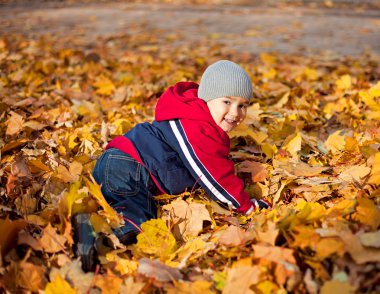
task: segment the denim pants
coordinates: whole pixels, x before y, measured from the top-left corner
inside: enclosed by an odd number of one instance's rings
[[[118,213],[122,213],[125,220],[125,225],[119,229],[114,231],[117,237],[121,237],[125,234],[131,232],[138,232],[138,230],[133,224],[139,227],[143,222],[157,217],[157,209],[153,199],[157,189],[145,167],[131,157],[127,154],[115,148],[112,148],[105,151],[97,161],[93,173],[94,178],[101,187],[101,190],[106,200]]]

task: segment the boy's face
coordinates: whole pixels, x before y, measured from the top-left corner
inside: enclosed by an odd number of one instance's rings
[[[227,96],[229,97],[224,97],[213,99],[207,102],[208,107],[213,118],[217,125],[222,128],[226,132],[228,132],[235,128],[239,123],[245,119],[249,102],[245,99],[241,97]]]

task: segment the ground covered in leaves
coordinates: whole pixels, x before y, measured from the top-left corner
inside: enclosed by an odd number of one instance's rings
[[[194,44],[181,47],[158,46],[151,35],[110,37],[91,46],[69,39],[42,38],[37,40],[14,36],[0,38],[0,146],[1,150],[0,189],[0,289],[14,293],[24,291],[55,293],[62,291],[69,293],[140,293],[328,293],[379,292],[380,270],[380,103],[380,58],[370,54],[353,57],[340,57],[324,54],[308,57],[264,53],[257,55],[229,51],[211,43]],[[105,202],[97,185],[93,183],[90,175],[96,159],[110,139],[127,131],[139,122],[153,120],[154,106],[161,93],[169,86],[179,81],[188,80],[198,81],[207,65],[221,58],[230,59],[243,65],[255,84],[255,97],[246,120],[231,136],[232,157],[236,164],[237,173],[245,180],[250,195],[269,199],[273,204],[273,210],[254,211],[250,216],[237,215],[209,201],[203,191],[188,191],[181,195],[163,195],[158,198],[160,218],[143,224],[137,244],[126,247],[120,244],[111,231],[123,221]],[[94,273],[84,273],[71,248],[73,242],[70,218],[78,212],[92,212],[92,221],[97,231],[108,234],[112,243],[100,250],[99,265]]]

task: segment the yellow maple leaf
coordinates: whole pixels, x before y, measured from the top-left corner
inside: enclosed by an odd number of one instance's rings
[[[298,152],[301,150],[301,146],[302,140],[301,134],[298,132],[296,133],[291,135],[287,137],[282,148],[290,153],[292,157],[296,157]]]
[[[94,84],[95,87],[97,88],[96,93],[103,95],[112,95],[116,88],[112,81],[106,77],[102,75],[101,75]]]
[[[152,255],[158,258],[162,261],[166,261],[172,253],[176,250],[177,246],[176,241],[174,237],[162,219],[153,219],[148,221],[141,224],[141,228],[142,232],[137,237],[137,246],[143,253],[147,254]]]
[[[380,211],[371,199],[365,198],[359,198],[358,200],[358,204],[356,208],[356,212],[353,216],[353,218],[359,221],[360,223],[365,224],[369,226],[374,230],[378,228],[380,224]]]
[[[260,58],[263,63],[267,65],[272,65],[276,63],[276,57],[274,55],[267,53],[263,52],[262,51],[259,55]]]
[[[299,211],[297,214],[297,218],[306,222],[313,222],[322,218],[325,216],[325,212],[326,210],[321,204],[317,203],[309,203],[303,200],[298,203],[296,207]]]
[[[250,137],[259,145],[266,139],[268,138],[268,135],[265,133],[258,131],[254,131],[245,123],[240,124],[240,125],[230,132],[227,134],[231,137],[229,138],[238,137],[244,137],[248,136]]]
[[[107,261],[115,263],[115,268],[119,273],[123,275],[128,274],[132,274],[136,273],[138,266],[138,262],[124,258],[119,257],[116,252],[110,252],[106,254],[106,257]]]
[[[342,75],[335,83],[338,89],[341,90],[349,90],[352,86],[352,80],[350,75]]]
[[[374,86],[370,88],[369,93],[371,96],[371,97],[375,98],[380,97],[380,81],[378,81]]]
[[[48,283],[45,289],[45,294],[63,294],[61,293],[70,294],[76,294],[77,292],[76,290],[71,287],[69,283],[60,276],[60,274],[57,274],[52,282]]]
[[[336,131],[328,137],[324,144],[327,150],[334,154],[335,154],[345,149],[345,144],[346,144],[344,132],[340,130]]]
[[[84,179],[85,183],[93,197],[97,200],[98,204],[103,208],[103,211],[98,212],[105,216],[108,221],[109,221],[112,228],[115,228],[120,227],[121,222],[121,218],[117,213],[109,204],[105,199],[101,191],[100,187],[93,178],[91,175],[91,181],[85,178]]]
[[[379,111],[380,109],[380,105],[376,101],[374,98],[375,97],[368,92],[370,91],[360,91],[359,94],[359,96],[364,103],[371,109],[375,111]]]
[[[77,181],[72,184],[71,184],[69,189],[67,193],[65,195],[65,199],[68,210],[68,215],[69,219],[71,217],[74,203],[83,198],[86,194],[82,192],[83,193],[79,193],[78,191],[81,186],[81,181]]]
[[[377,152],[374,156],[374,161],[373,163],[371,172],[370,177],[367,183],[379,185],[380,183],[380,152]]]

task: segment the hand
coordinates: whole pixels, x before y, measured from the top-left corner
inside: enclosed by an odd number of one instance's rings
[[[257,199],[259,200],[252,198],[250,200],[255,208],[257,208],[257,206],[260,210],[263,209],[268,209],[272,208],[272,205],[268,202],[262,199]]]

